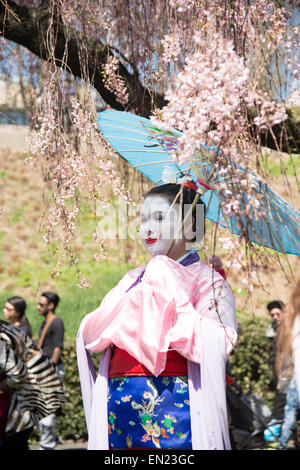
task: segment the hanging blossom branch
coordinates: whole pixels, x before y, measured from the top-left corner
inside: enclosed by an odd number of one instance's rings
[[[226,223],[230,224],[233,215],[245,239],[240,240],[237,247],[233,236],[229,235],[231,256],[228,264],[236,269],[242,269],[246,274],[242,283],[250,293],[257,280],[257,263],[253,263],[245,253],[250,251],[254,254],[257,250],[247,239],[247,235],[253,228],[253,222],[264,216],[261,212],[263,197],[259,184],[264,182],[259,176],[253,177],[251,156],[258,152],[257,141],[253,139],[253,128],[249,121],[248,109],[255,109],[254,123],[259,133],[264,129],[271,131],[273,126],[284,121],[287,117],[284,105],[270,100],[269,96],[256,88],[258,76],[253,77],[242,54],[238,54],[236,46],[233,41],[224,37],[224,30],[212,32],[211,21],[209,30],[196,32],[193,37],[195,52],[186,58],[183,69],[175,79],[175,85],[167,91],[166,96],[168,103],[163,109],[155,111],[151,119],[155,125],[166,130],[177,129],[182,132],[172,158],[180,163],[192,162],[199,153],[198,161],[210,166],[210,171],[206,170],[201,175],[205,181],[219,190],[221,211]],[[203,151],[203,144],[210,147],[211,152]],[[225,239],[220,237],[219,242],[225,246]],[[171,49],[168,43],[169,37],[163,45]],[[173,60],[170,53],[170,59],[166,56],[164,60]],[[207,10],[206,15],[212,15]]]
[[[195,0],[170,0],[170,6],[175,9],[179,13],[185,13],[190,10],[195,6]]]
[[[128,103],[129,98],[129,94],[126,88],[124,80],[118,73],[119,66],[119,62],[117,58],[113,56],[109,56],[107,60],[106,64],[103,65],[103,69],[104,83],[106,88],[110,91],[116,95],[116,100],[124,106]]]
[[[169,102],[167,106],[157,113],[152,119],[156,125],[168,130],[172,128],[177,129],[183,133],[178,139],[179,144],[173,156],[174,160],[183,163],[191,161],[204,144],[214,149],[208,159],[212,169],[206,183],[216,183],[218,178],[218,188],[224,191],[225,201],[220,201],[226,218],[235,215],[239,219],[245,215],[258,216],[260,194],[250,172],[241,170],[240,166],[249,168],[249,152],[253,153],[255,149],[250,137],[246,109],[255,106],[258,111],[258,116],[254,119],[257,126],[265,126],[280,122],[286,118],[285,108],[281,105],[268,101],[266,96],[254,91],[249,84],[249,71],[244,62],[235,52],[232,41],[225,39],[218,33],[215,38],[205,48],[205,52],[197,52],[187,59],[184,70],[178,75],[175,89],[167,92],[166,97]],[[248,196],[247,214],[242,209],[241,201],[244,197],[244,191]],[[199,37],[194,40],[199,43]]]
[[[114,195],[118,196],[126,205],[132,203],[130,194],[126,191],[119,172],[115,166],[115,154],[100,133],[94,121],[91,121],[89,111],[85,109],[79,101],[73,100],[73,110],[72,114],[75,127],[78,131],[79,138],[81,139],[81,144],[84,148],[84,156],[89,170],[86,174],[83,184],[94,203],[94,213],[97,226],[97,206],[101,204],[104,208],[109,205],[109,202],[103,193],[103,185],[106,184],[113,190]],[[102,258],[106,258],[106,248],[105,241],[98,229],[93,235],[100,251],[94,254],[94,258],[98,260]],[[89,122],[88,129],[85,125]],[[99,153],[99,146],[102,148]]]
[[[41,109],[36,126],[29,138],[29,148],[30,152],[27,163],[39,168],[44,178],[49,196],[49,206],[45,215],[43,225],[44,239],[48,245],[59,242],[59,260],[63,251],[71,264],[77,268],[79,287],[88,287],[88,284],[77,266],[78,259],[75,254],[74,243],[78,235],[79,216],[83,198],[88,198],[93,206],[96,215],[97,204],[105,204],[106,200],[103,194],[102,187],[106,184],[112,188],[114,193],[128,203],[129,199],[119,175],[115,167],[111,152],[106,152],[104,148],[99,151],[99,131],[95,123],[91,109],[74,97],[71,101],[72,134],[70,134],[63,128],[58,89],[58,76],[54,73],[44,89],[41,104]],[[100,234],[95,233],[94,237],[99,247],[98,259],[105,256],[105,246]],[[60,269],[56,268],[53,273],[55,276]]]
[[[168,63],[174,61],[172,62],[176,62],[179,60],[179,56],[181,51],[180,42],[180,40],[178,36],[174,34],[168,34],[166,35],[165,35],[161,42],[161,43],[163,47],[163,53],[161,59],[164,62]]]
[[[249,83],[249,70],[244,64],[244,60],[235,53],[232,41],[224,39],[221,34],[216,34],[215,38],[205,46],[205,52],[199,51],[186,59],[184,69],[177,77],[175,90],[169,90],[166,94],[166,98],[169,103],[153,117],[153,121],[165,129],[176,128],[181,131],[182,135],[179,139],[179,147],[174,158],[181,163],[188,161],[202,144],[217,146],[222,154],[238,161],[242,160],[248,161],[248,147],[243,148],[240,137],[247,137],[249,129],[249,124],[246,113],[246,105],[250,107],[255,106],[258,110],[258,115],[255,119],[255,125],[260,126],[270,124],[271,126],[286,119],[287,115],[283,106],[266,100],[266,96],[252,90]],[[196,43],[200,43],[201,37],[195,36]]]

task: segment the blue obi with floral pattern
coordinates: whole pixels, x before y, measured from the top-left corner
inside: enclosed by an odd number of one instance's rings
[[[192,449],[189,394],[187,377],[169,376],[142,376],[140,377],[118,377],[109,379],[108,408],[109,449],[143,449],[147,448],[162,449]]]

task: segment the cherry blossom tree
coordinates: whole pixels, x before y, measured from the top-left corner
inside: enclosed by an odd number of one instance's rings
[[[101,138],[95,123],[95,91],[109,107],[150,117],[163,128],[175,127],[182,132],[179,149],[173,158],[183,161],[189,160],[201,143],[216,146],[221,154],[249,170],[254,166],[260,175],[266,177],[259,156],[263,146],[280,152],[299,153],[300,133],[297,118],[286,104],[294,86],[299,82],[299,28],[292,18],[298,14],[299,2],[272,0],[115,0],[0,0],[0,22],[3,48],[12,42],[26,47],[28,76],[35,76],[34,82],[40,85],[40,96],[34,103],[29,162],[42,171],[51,194],[50,215],[51,224],[47,224],[46,240],[60,236],[65,249],[74,263],[71,246],[76,233],[76,222],[80,208],[79,188],[85,186],[94,205],[105,202],[100,189],[105,184],[114,181],[113,190],[126,201],[130,199],[114,165],[113,151]],[[236,166],[230,166],[230,182],[222,188],[229,196],[223,212],[239,214],[238,198],[232,194],[235,179],[242,176],[235,173]],[[72,132],[67,132],[65,115],[66,105],[66,76],[72,77],[75,93],[68,106]],[[255,263],[255,247],[246,244],[244,258],[248,268],[248,285],[256,274],[251,268]],[[251,197],[252,185],[250,171],[245,171],[243,187],[255,207],[256,197]],[[232,263],[242,265],[240,243],[231,242]],[[221,161],[216,157],[214,163],[216,171],[222,172]],[[99,232],[95,236],[102,248],[103,241]],[[32,65],[38,56],[39,60],[37,69],[33,70]],[[103,144],[100,154],[98,142]]]
[[[132,1],[122,0],[115,2],[93,0],[81,1],[1,0],[0,19],[2,37],[24,46],[35,55],[66,70],[73,75],[90,82],[107,104],[116,109],[131,109],[144,116],[150,116],[155,106],[161,108],[165,102],[165,93],[173,79],[184,66],[186,59],[199,49],[199,43],[204,49],[210,38],[219,35],[231,42],[236,55],[242,58],[251,72],[251,82],[254,87],[264,90],[264,86],[279,88],[280,77],[274,70],[270,72],[272,58],[285,55],[285,70],[290,69],[290,75],[298,76],[298,58],[293,57],[293,41],[297,41],[298,28],[288,23],[298,5],[297,1],[290,1],[290,9],[285,9],[282,1],[198,1],[184,2],[172,0],[143,1],[139,0]],[[281,143],[285,149],[295,150],[299,148],[297,129],[290,128]],[[267,132],[267,147],[276,148],[276,144]],[[118,93],[124,94],[125,89],[126,100],[118,98]],[[280,135],[281,127],[274,130],[276,136]]]

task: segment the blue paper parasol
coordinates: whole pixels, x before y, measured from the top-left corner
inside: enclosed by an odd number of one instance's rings
[[[201,197],[207,208],[206,218],[228,229],[234,234],[245,237],[249,241],[274,250],[288,254],[300,255],[300,213],[252,173],[252,195],[257,196],[259,208],[254,211],[248,210],[247,217],[243,208],[250,205],[249,197],[245,191],[241,191],[241,185],[238,192],[241,211],[238,217],[234,215],[226,216],[222,208],[222,203],[228,199],[228,194],[218,188],[222,180],[231,179],[230,171],[226,172],[221,176],[215,173],[211,156],[216,154],[217,149],[203,145],[193,157],[192,165],[188,162],[182,165],[172,160],[172,156],[178,147],[178,139],[182,133],[175,131],[163,131],[154,126],[150,120],[141,117],[130,113],[112,110],[106,110],[98,114],[97,123],[103,136],[117,153],[157,185],[163,184],[162,176],[163,170],[167,167],[179,176],[188,170],[193,179],[199,187],[198,178],[199,172],[202,180],[217,189],[209,190],[205,188],[205,192]],[[241,175],[245,170],[232,162],[229,162],[239,170]],[[236,188],[238,183],[234,183]]]

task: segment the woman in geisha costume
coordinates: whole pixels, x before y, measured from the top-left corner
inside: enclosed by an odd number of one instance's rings
[[[190,185],[166,184],[151,189],[145,197],[141,213],[140,236],[152,257],[148,265],[129,271],[122,279],[104,298],[100,306],[84,318],[78,331],[77,342],[78,363],[88,434],[88,449],[103,449],[230,449],[226,401],[225,364],[237,338],[237,327],[234,296],[227,282],[207,264],[200,261],[196,250],[186,250],[186,243],[191,240],[189,233],[194,227],[185,227],[177,237],[178,226],[182,227],[183,206],[192,204],[197,193]],[[102,351],[98,374],[94,370],[90,353]],[[195,221],[197,205],[193,209],[193,225]],[[196,204],[203,204],[200,198]]]

